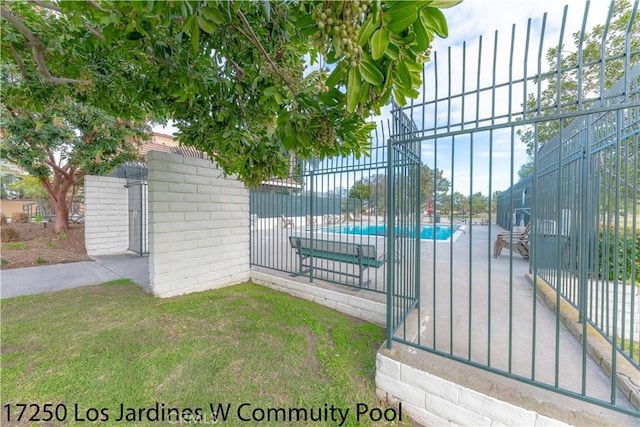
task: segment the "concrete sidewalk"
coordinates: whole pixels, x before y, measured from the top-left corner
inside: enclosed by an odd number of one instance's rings
[[[7,298],[16,296],[58,291],[59,290],[94,285],[117,279],[129,279],[146,289],[149,287],[149,276],[148,257],[142,257],[131,254],[120,254],[114,255],[94,257],[94,261],[80,262],[4,270],[0,271],[0,298]]]

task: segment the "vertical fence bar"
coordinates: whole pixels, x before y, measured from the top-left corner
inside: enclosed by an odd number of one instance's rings
[[[496,96],[497,72],[498,31],[494,31],[493,61],[492,72],[491,97],[491,123],[489,147],[490,156],[489,161],[490,176],[493,169],[493,141],[496,110],[495,100]],[[487,308],[488,312],[487,319],[487,366],[491,366],[491,355],[492,341],[491,337],[492,321],[492,287],[491,264],[489,260],[488,285]],[[491,253],[491,239],[489,239],[489,253]],[[489,231],[491,231],[491,223],[489,226]]]
[[[387,142],[387,207],[386,205],[387,213],[387,276],[386,280],[387,296],[387,348],[391,349],[395,324],[394,313],[394,305],[395,254],[395,249],[394,245],[395,237],[395,207],[393,201],[395,200],[394,189],[394,152],[393,147],[394,143],[390,138]]]

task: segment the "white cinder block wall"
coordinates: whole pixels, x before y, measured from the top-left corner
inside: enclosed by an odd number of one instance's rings
[[[127,252],[128,248],[128,191],[126,187],[126,179],[110,177],[85,176],[84,200],[85,206],[85,247],[89,256],[123,253]]]
[[[568,426],[566,423],[500,400],[402,363],[378,351],[376,361],[376,384],[378,397],[391,403],[401,402],[403,411],[414,420],[424,425],[493,426]]]
[[[149,239],[149,257],[150,289],[154,295],[164,297],[217,288],[249,280],[249,192],[240,181],[230,177],[224,177],[221,170],[209,160],[186,157],[179,155],[152,151],[148,153]]]

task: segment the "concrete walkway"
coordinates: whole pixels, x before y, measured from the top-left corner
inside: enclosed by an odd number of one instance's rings
[[[132,254],[119,254],[94,257],[94,261],[80,262],[4,270],[0,271],[0,298],[7,298],[16,296],[58,291],[59,290],[94,285],[117,279],[129,279],[146,289],[149,287],[149,278],[148,257],[142,257]]]

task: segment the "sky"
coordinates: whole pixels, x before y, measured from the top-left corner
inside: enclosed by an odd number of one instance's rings
[[[448,124],[451,130],[460,130],[455,124],[478,120],[480,126],[489,126],[493,115],[517,114],[527,94],[537,90],[533,83],[506,84],[538,74],[538,52],[543,54],[542,72],[546,71],[544,57],[548,48],[559,44],[563,18],[565,22],[563,43],[567,52],[572,49],[571,35],[582,28],[587,1],[529,0],[467,0],[452,8],[443,10],[448,22],[449,38],[434,40],[432,60],[426,67],[425,96],[427,100],[439,99],[438,108],[414,109],[413,116],[418,128],[438,126],[446,133]],[[452,138],[438,138],[436,149],[433,139],[422,143],[422,161],[444,171],[444,175],[453,183],[454,190],[466,195],[480,191],[485,195],[497,190],[504,190],[518,180],[517,171],[527,160],[526,148],[517,135],[518,128],[507,128],[490,132],[468,132],[477,125],[470,122],[463,134]],[[604,23],[608,12],[609,1],[594,0],[588,3],[587,19],[584,23],[587,32],[597,23]],[[478,97],[471,93],[479,87],[483,93]],[[505,85],[492,92],[493,81],[498,85]],[[529,48],[525,48],[529,32]],[[542,27],[545,13],[544,31]]]
[[[418,128],[440,126],[439,134],[462,129],[454,124],[478,120],[481,126],[491,124],[492,115],[505,115],[519,111],[525,95],[536,90],[533,85],[513,84],[508,87],[506,83],[537,74],[539,52],[545,53],[549,47],[558,45],[565,9],[567,5],[564,45],[568,51],[573,46],[569,38],[582,27],[587,0],[467,0],[452,8],[443,10],[448,22],[449,38],[434,40],[432,59],[427,65],[423,96],[413,103],[418,105],[422,99],[433,101],[434,97],[439,99],[437,110],[432,102],[429,107],[413,109],[412,117]],[[453,190],[466,195],[481,192],[486,195],[497,190],[504,190],[518,180],[517,171],[527,160],[526,147],[519,139],[516,128],[507,128],[490,132],[470,132],[477,124],[469,123],[460,135],[422,141],[421,156],[423,163],[443,170],[446,178],[453,182]],[[585,27],[587,31],[597,23],[605,23],[610,2],[603,0],[593,0],[588,3],[588,12]],[[389,108],[385,108],[381,117],[372,118],[377,122],[389,120]],[[174,129],[155,127],[158,132],[171,133]],[[495,73],[495,83],[505,85],[491,92]],[[469,94],[479,87],[482,95]],[[528,31],[530,40],[528,51],[525,46]],[[542,28],[543,16],[547,13],[544,32]],[[325,187],[335,186],[331,180],[327,180]]]

